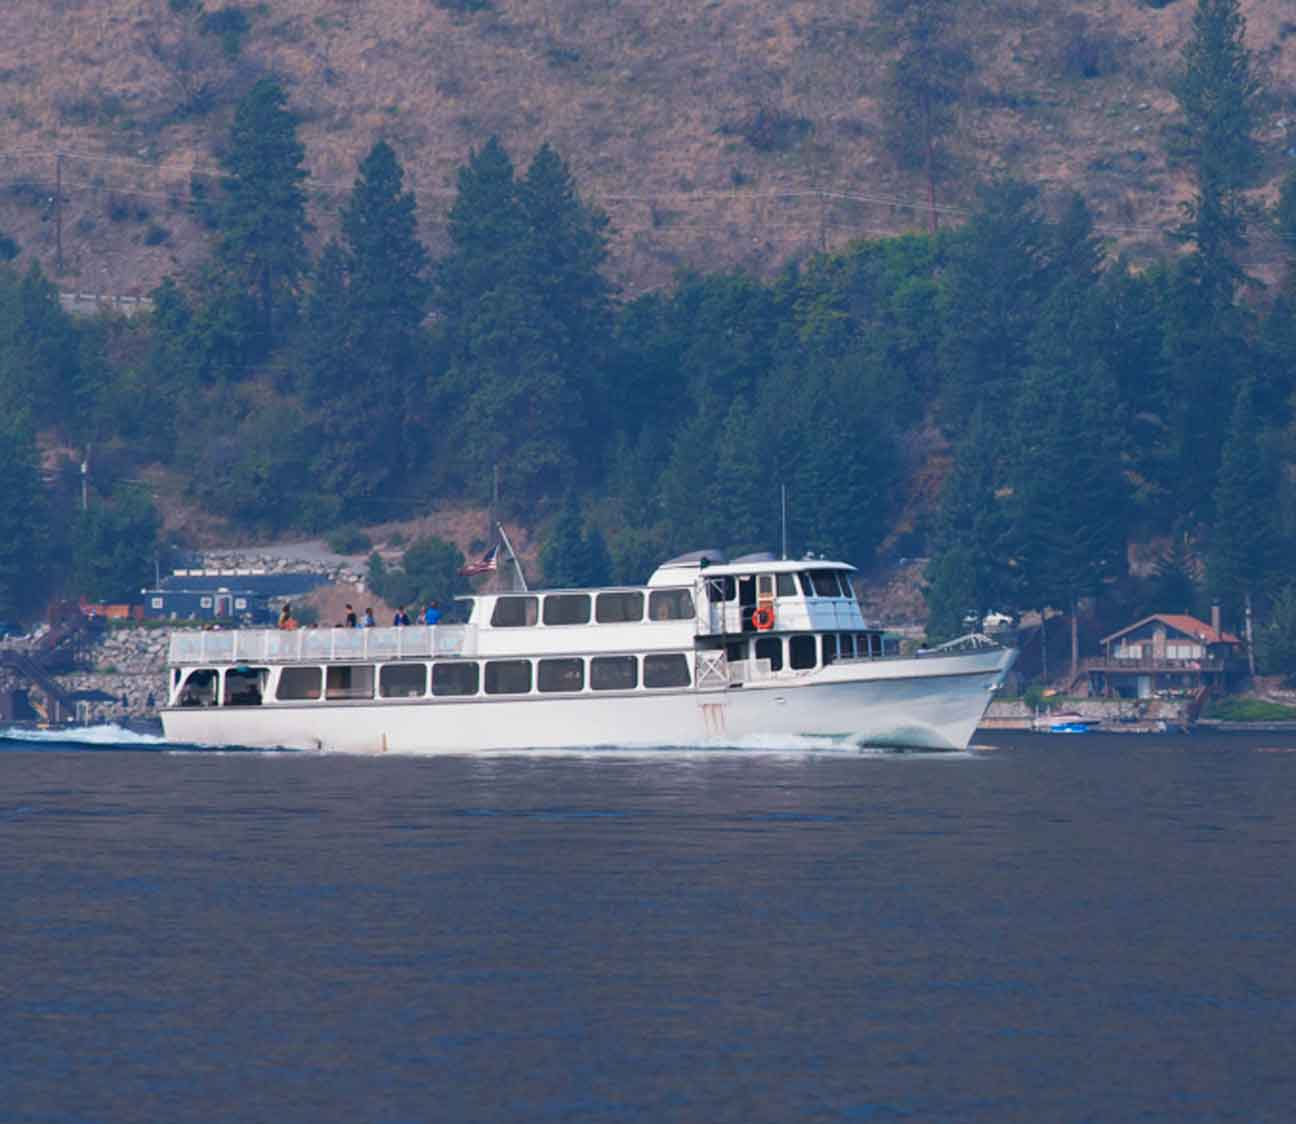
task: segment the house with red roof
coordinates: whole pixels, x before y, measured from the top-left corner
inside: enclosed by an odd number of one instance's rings
[[[1222,631],[1216,612],[1210,625],[1188,614],[1153,614],[1102,639],[1103,658],[1089,662],[1090,695],[1128,698],[1191,697],[1203,688],[1227,690],[1231,682],[1245,671],[1245,663],[1240,657],[1241,640],[1235,635]]]

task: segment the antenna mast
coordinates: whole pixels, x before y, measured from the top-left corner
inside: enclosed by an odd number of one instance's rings
[[[781,559],[786,560],[788,556],[787,535],[787,517],[786,494],[786,484],[780,484],[781,510]]]

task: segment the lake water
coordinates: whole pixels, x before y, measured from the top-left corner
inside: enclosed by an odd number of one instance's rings
[[[1208,738],[992,735],[970,754],[902,756],[817,749],[369,759],[301,754],[178,752],[132,735],[103,730],[78,743],[0,739],[0,1119],[7,1121],[961,1121],[1292,1120],[1296,1107],[1296,742],[1285,735]]]

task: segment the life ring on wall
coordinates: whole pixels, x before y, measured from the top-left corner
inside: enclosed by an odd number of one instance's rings
[[[754,611],[751,619],[754,627],[760,631],[767,631],[773,628],[775,621],[774,608],[770,605],[762,605]]]

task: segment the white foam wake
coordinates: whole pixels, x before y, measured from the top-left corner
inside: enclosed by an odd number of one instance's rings
[[[0,728],[0,738],[15,741],[24,741],[40,743],[72,743],[76,744],[126,746],[150,746],[166,744],[166,739],[160,736],[131,730],[114,724],[101,725],[55,729],[38,729],[26,727],[14,727]]]

